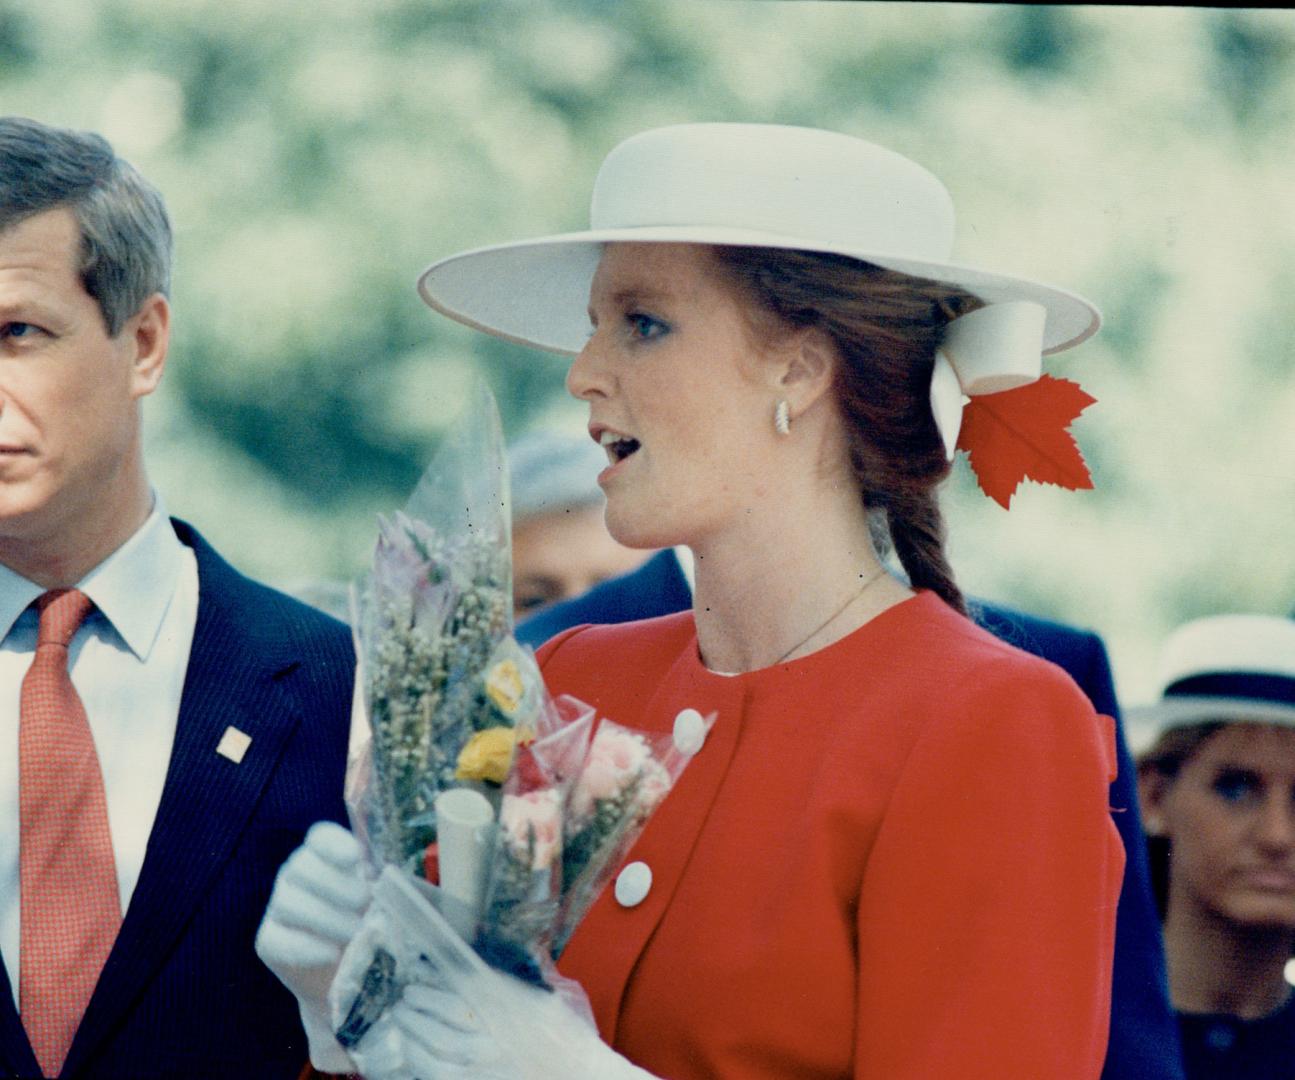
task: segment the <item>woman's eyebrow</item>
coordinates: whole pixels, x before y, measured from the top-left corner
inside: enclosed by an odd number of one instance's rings
[[[1254,777],[1262,777],[1262,771],[1254,765],[1246,765],[1224,761],[1216,764],[1214,768],[1215,775],[1230,774],[1241,774]]]
[[[654,304],[664,302],[672,299],[672,293],[667,289],[661,289],[650,287],[631,286],[617,291],[612,295],[612,299],[615,304],[622,307],[630,307],[641,304]]]
[[[610,308],[623,311],[640,306],[653,306],[671,301],[674,297],[668,289],[659,289],[651,287],[630,286],[616,291],[607,297],[606,302]],[[595,309],[592,303],[587,309],[590,321],[596,323]]]

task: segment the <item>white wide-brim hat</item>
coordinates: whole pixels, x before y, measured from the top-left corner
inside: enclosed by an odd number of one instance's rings
[[[1246,614],[1228,614],[1197,619],[1178,628],[1167,640],[1161,658],[1162,700],[1151,705],[1128,710],[1129,720],[1158,734],[1168,729],[1213,720],[1232,722],[1243,721],[1295,725],[1295,621],[1282,617]]]
[[[1094,305],[1071,292],[1038,282],[951,263],[955,216],[949,192],[932,173],[897,153],[857,137],[817,129],[767,124],[695,123],[648,130],[623,141],[607,155],[594,181],[589,230],[478,248],[441,259],[422,272],[417,288],[428,305],[456,320],[505,339],[563,354],[578,353],[590,334],[587,313],[590,284],[605,244],[612,242],[679,242],[808,250],[854,257],[892,270],[955,284],[990,302],[1033,300],[1046,310],[1042,352],[1047,355],[1075,345],[1095,333],[1101,320]]]

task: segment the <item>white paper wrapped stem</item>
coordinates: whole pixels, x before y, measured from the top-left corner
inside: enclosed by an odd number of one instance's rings
[[[494,809],[483,794],[468,788],[453,788],[438,795],[434,804],[436,817],[438,854],[441,892],[458,903],[443,906],[442,910],[459,936],[467,942],[473,939],[482,904],[486,872],[493,839]]]

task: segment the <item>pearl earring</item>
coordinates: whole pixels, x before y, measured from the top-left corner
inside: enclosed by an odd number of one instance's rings
[[[785,436],[790,434],[791,424],[789,406],[785,399],[780,399],[777,403],[774,412],[774,426],[777,433]]]

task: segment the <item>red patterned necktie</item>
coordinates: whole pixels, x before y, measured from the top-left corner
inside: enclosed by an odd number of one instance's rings
[[[122,921],[102,773],[84,708],[68,674],[68,644],[93,605],[89,598],[75,589],[46,591],[36,602],[40,615],[37,648],[21,687],[19,744],[21,940],[20,963],[20,1015],[43,1075],[57,1077]]]

